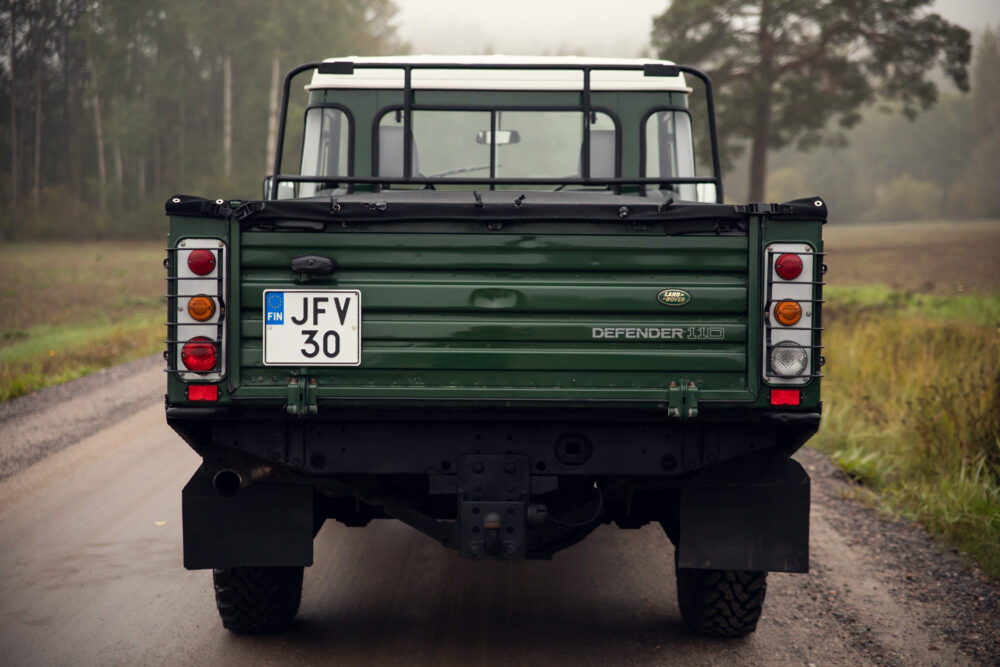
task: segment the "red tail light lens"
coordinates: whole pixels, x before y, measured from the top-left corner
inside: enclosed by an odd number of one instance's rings
[[[799,390],[795,389],[772,389],[770,393],[770,401],[772,406],[798,406],[801,402],[801,394]]]
[[[188,385],[187,390],[188,400],[195,401],[218,401],[218,385]]]
[[[802,259],[798,255],[792,254],[783,254],[776,260],[775,269],[778,275],[783,279],[788,280],[792,280],[796,278],[802,273],[803,267]]]
[[[216,344],[206,337],[196,337],[184,344],[181,353],[181,361],[187,369],[197,372],[205,372],[213,370],[216,366],[218,358]]]
[[[190,252],[188,256],[187,263],[190,270],[197,275],[206,276],[213,271],[216,263],[215,255],[212,251],[205,249],[197,249]]]

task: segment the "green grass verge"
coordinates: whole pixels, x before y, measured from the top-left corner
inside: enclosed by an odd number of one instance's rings
[[[61,383],[112,365],[126,362],[162,350],[165,329],[162,308],[154,311],[140,311],[114,322],[104,321],[67,325],[41,325],[27,329],[4,332],[4,340],[0,341],[0,401],[11,399],[44,387]]]
[[[825,319],[836,321],[842,315],[853,319],[861,315],[876,316],[886,314],[894,316],[925,318],[933,320],[959,320],[1000,326],[1000,295],[973,293],[963,295],[945,296],[899,291],[883,285],[869,285],[853,287],[827,286],[824,291],[824,296],[828,303],[824,308]]]
[[[0,377],[0,402],[104,368],[161,350],[165,331],[162,323],[165,316],[162,243],[148,242],[58,242],[0,244]]]
[[[857,482],[878,492],[876,503],[915,520],[980,563],[987,575],[1000,580],[1000,329],[1000,295],[971,295],[945,298],[901,293],[878,287],[830,289],[826,294],[830,306],[824,312],[826,356],[823,427],[811,444],[828,454]]]

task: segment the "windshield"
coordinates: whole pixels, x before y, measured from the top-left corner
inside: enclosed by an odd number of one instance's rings
[[[438,178],[583,178],[582,141],[583,113],[579,111],[489,111],[413,110],[412,117],[411,175],[415,177]],[[617,131],[612,117],[602,112],[592,112],[590,121],[591,145],[590,176],[595,179],[616,177],[617,151]],[[379,129],[378,175],[392,177],[403,176],[403,120],[401,111],[390,111],[381,118]]]

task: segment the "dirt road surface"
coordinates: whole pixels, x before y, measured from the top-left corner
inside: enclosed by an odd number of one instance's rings
[[[0,450],[22,452],[7,459],[7,477],[0,482],[0,663],[7,665],[298,664],[375,665],[706,665],[710,664],[889,665],[994,663],[1000,656],[1000,593],[974,570],[964,569],[956,555],[937,551],[918,528],[885,520],[843,497],[847,488],[825,458],[808,450],[800,455],[814,479],[810,575],[771,574],[764,616],[756,633],[741,641],[717,641],[694,637],[685,630],[676,605],[671,546],[657,526],[629,532],[603,526],[588,540],[547,562],[479,563],[465,561],[400,523],[382,522],[360,531],[328,522],[316,540],[316,565],[306,570],[303,604],[295,624],[283,636],[252,638],[234,636],[223,630],[215,611],[209,572],[183,570],[181,557],[180,490],[200,461],[164,423],[159,364],[150,359],[133,367],[131,377],[113,377],[58,389],[74,410],[46,409],[37,396],[27,409],[16,402],[0,411]],[[42,453],[26,456],[20,443],[29,436]],[[75,424],[91,424],[87,437],[69,439]],[[129,407],[117,401],[124,383],[129,387]]]

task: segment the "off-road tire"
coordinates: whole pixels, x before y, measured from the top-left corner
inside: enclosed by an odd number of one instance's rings
[[[213,576],[216,602],[224,627],[232,632],[240,634],[263,634],[279,632],[287,628],[298,610],[301,598],[303,575],[303,567],[233,567],[213,570]]]
[[[765,597],[767,572],[689,569],[676,567],[678,599],[681,615],[691,630],[700,635],[719,638],[738,638],[754,632],[760,617]]]

